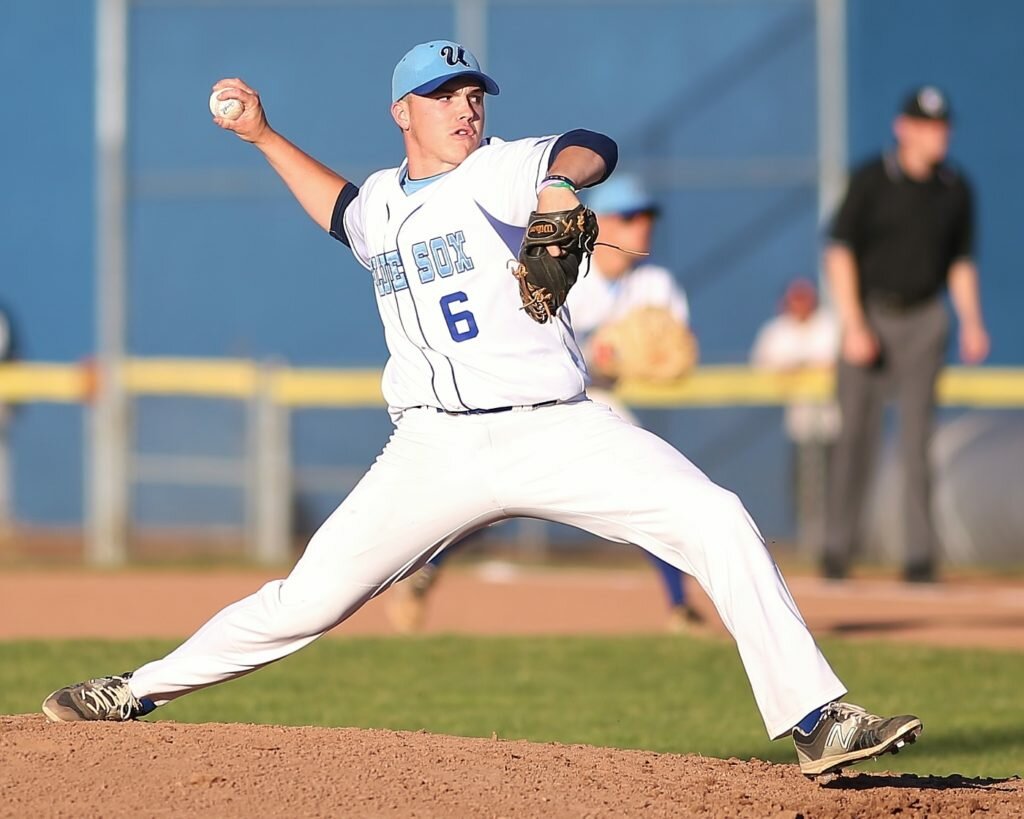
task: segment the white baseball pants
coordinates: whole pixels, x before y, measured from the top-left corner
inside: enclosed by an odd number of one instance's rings
[[[435,553],[474,530],[506,517],[525,516],[566,523],[612,541],[636,544],[693,576],[706,592],[735,640],[769,736],[783,736],[810,711],[845,694],[845,689],[819,651],[757,529],[736,495],[714,484],[678,451],[651,433],[627,423],[601,404],[581,400],[571,403],[490,414],[453,416],[422,408],[405,413],[374,466],[316,533],[288,577],[265,585],[254,594],[223,609],[174,652],[137,670],[129,683],[134,694],[162,704],[183,694],[246,674],[301,649],[354,613],[360,606],[424,564]]]

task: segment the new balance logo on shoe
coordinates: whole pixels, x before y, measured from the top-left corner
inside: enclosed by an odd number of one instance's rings
[[[850,748],[855,732],[854,726],[850,726],[846,734],[843,733],[843,725],[839,723],[835,723],[830,730],[826,742],[826,746],[833,746],[838,745],[847,751]]]

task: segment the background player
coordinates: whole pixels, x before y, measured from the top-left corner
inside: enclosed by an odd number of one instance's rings
[[[601,243],[596,247],[588,274],[580,278],[569,293],[568,304],[573,330],[585,355],[591,380],[586,392],[590,398],[606,405],[630,423],[640,425],[637,417],[611,392],[617,379],[616,345],[612,339],[617,321],[644,321],[649,314],[630,316],[638,308],[664,310],[674,321],[685,327],[689,324],[689,306],[684,292],[666,268],[643,261],[651,248],[653,226],[659,212],[658,204],[637,177],[619,174],[588,191],[583,201],[597,214]],[[439,577],[441,565],[451,557],[451,548],[434,557],[423,569],[394,589],[386,609],[393,625],[401,632],[418,631],[423,625],[428,598]],[[645,552],[656,568],[665,589],[669,606],[667,629],[674,634],[698,630],[705,625],[704,619],[688,602],[682,571],[649,552]],[[671,358],[691,365],[695,362],[688,349]]]
[[[737,497],[713,483],[671,446],[584,397],[585,371],[564,312],[542,324],[525,314],[512,268],[530,211],[554,213],[578,207],[575,188],[599,183],[614,167],[617,149],[609,138],[587,131],[507,142],[484,138],[484,95],[499,90],[464,46],[445,40],[414,46],[398,64],[393,75],[391,115],[402,134],[407,159],[398,167],[373,173],[359,188],[308,155],[269,126],[258,94],[240,80],[222,80],[214,87],[245,105],[238,121],[214,120],[258,148],[316,223],[348,246],[370,273],[391,356],[384,371],[383,392],[397,426],[375,464],[312,538],[290,575],[223,609],[173,652],[130,673],[94,679],[54,691],[41,706],[50,720],[132,720],[182,695],[247,674],[306,646],[450,544],[489,523],[512,516],[532,516],[572,525],[612,541],[638,544],[696,576],[734,637],[767,731],[772,738],[793,735],[802,772],[814,776],[891,750],[916,737],[921,721],[909,715],[884,719],[836,700],[846,691],[812,639],[759,534]]]
[[[602,329],[613,328],[616,322],[635,320],[629,317],[640,308],[656,308],[664,311],[679,325],[688,328],[690,320],[689,304],[684,291],[666,268],[647,262],[642,254],[650,253],[653,229],[660,210],[655,199],[637,177],[621,174],[587,192],[584,201],[597,215],[602,243],[596,247],[589,272],[571,290],[567,301],[574,330],[583,349],[592,381],[586,392],[590,398],[606,405],[630,423],[639,426],[638,418],[612,393],[617,377],[615,344],[603,341]],[[658,571],[667,593],[670,611],[668,628],[675,633],[702,627],[705,620],[688,602],[683,575],[676,567],[653,554],[647,553]],[[690,368],[695,364],[694,344],[670,358]],[[666,375],[675,378],[684,375],[687,370],[681,368]],[[668,337],[686,339],[682,335]],[[644,312],[644,321],[651,315]]]

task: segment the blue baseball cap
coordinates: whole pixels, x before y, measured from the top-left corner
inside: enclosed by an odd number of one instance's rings
[[[396,65],[392,81],[392,100],[397,101],[409,93],[423,95],[431,93],[450,80],[457,77],[472,77],[480,81],[486,93],[496,95],[500,92],[497,83],[482,71],[476,57],[462,45],[448,40],[434,40],[414,46]]]
[[[615,176],[584,193],[585,204],[598,215],[605,214],[628,217],[643,213],[658,214],[660,209],[656,201],[638,177],[625,174]]]

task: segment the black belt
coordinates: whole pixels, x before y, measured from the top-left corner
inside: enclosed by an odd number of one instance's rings
[[[936,299],[938,294],[934,294],[926,297],[913,300],[909,300],[890,294],[871,294],[866,297],[867,304],[886,312],[899,313],[908,313],[919,309],[931,303]]]
[[[438,407],[426,406],[415,407],[432,410],[438,413],[452,415],[477,415],[501,413],[511,411],[517,409],[534,409],[558,404],[560,401],[556,399],[529,405],[521,405],[492,408],[459,410],[446,410]]]

